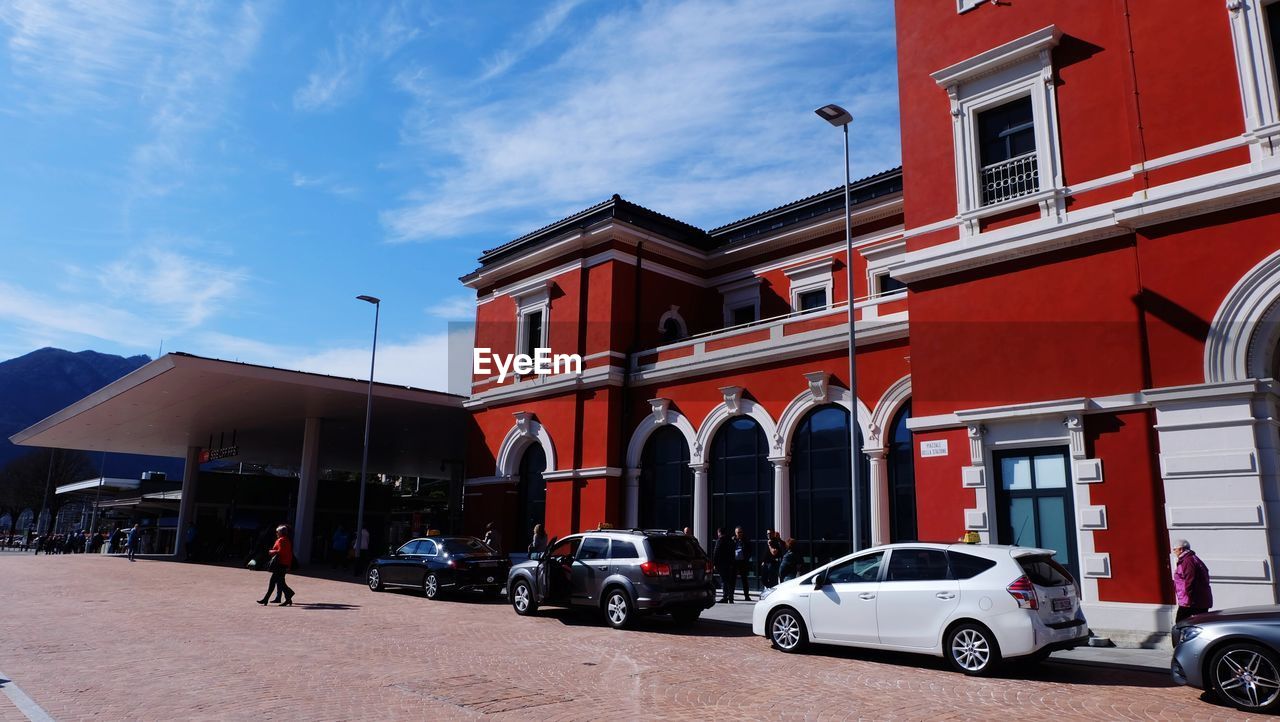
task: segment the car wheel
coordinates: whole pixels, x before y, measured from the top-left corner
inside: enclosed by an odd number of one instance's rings
[[[440,589],[440,584],[438,576],[433,572],[428,572],[424,577],[422,587],[424,595],[429,599],[433,600],[439,597]]]
[[[952,668],[971,676],[984,676],[993,673],[1000,663],[1000,654],[996,640],[989,630],[978,624],[967,623],[956,626],[947,636],[945,646],[945,655]]]
[[[367,581],[369,588],[373,591],[378,592],[383,591],[384,587],[380,574],[380,570],[376,567],[371,567],[367,573]]]
[[[615,629],[622,629],[629,625],[634,615],[631,602],[625,591],[619,588],[615,588],[606,595],[604,609],[607,622]]]
[[[1246,643],[1234,643],[1223,647],[1215,653],[1210,663],[1208,677],[1214,691],[1221,699],[1243,711],[1256,712],[1270,712],[1280,708],[1280,663],[1274,653],[1260,646]]]
[[[807,631],[799,613],[788,607],[781,607],[770,614],[766,627],[767,632],[774,647],[784,652],[794,653],[803,651],[808,644]]]
[[[537,604],[534,600],[532,589],[530,585],[527,581],[520,579],[515,582],[511,589],[511,602],[516,613],[523,616],[530,615],[536,612],[537,608]]]
[[[702,611],[699,607],[683,607],[671,611],[671,616],[674,622],[679,626],[690,626],[697,622]]]

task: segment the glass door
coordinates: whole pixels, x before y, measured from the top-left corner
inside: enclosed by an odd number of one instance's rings
[[[1056,560],[1068,569],[1078,581],[1079,577],[1068,452],[1066,446],[994,453],[993,458],[997,480],[997,512],[998,538],[1000,543],[1054,550]]]

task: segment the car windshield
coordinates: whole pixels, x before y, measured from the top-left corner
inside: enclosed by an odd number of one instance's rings
[[[440,541],[445,551],[449,554],[464,554],[487,553],[491,552],[491,549],[478,539],[470,538],[447,538]]]
[[[648,539],[656,560],[695,560],[704,556],[700,547],[693,538],[682,535],[676,536],[655,536]]]
[[[1072,584],[1073,580],[1069,572],[1050,556],[1028,556],[1019,558],[1018,562],[1026,575],[1035,585],[1045,587],[1060,587]]]

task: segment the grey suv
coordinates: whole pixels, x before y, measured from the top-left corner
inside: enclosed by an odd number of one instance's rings
[[[537,559],[524,562],[511,568],[507,586],[509,599],[518,615],[534,614],[540,605],[595,608],[603,612],[608,623],[615,628],[627,627],[640,613],[669,613],[678,624],[692,624],[702,611],[714,605],[716,597],[711,562],[694,538],[677,532],[630,530],[598,530],[568,536],[548,545],[548,550]]]

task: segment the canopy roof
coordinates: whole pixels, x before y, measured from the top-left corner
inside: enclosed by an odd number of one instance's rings
[[[188,447],[238,447],[231,460],[296,467],[300,463],[305,420],[321,418],[320,468],[359,470],[363,439],[368,381],[292,371],[171,352],[9,438],[17,445],[184,457]],[[416,388],[374,383],[370,472],[448,478],[447,462],[461,463],[468,415],[462,408],[463,397]]]

